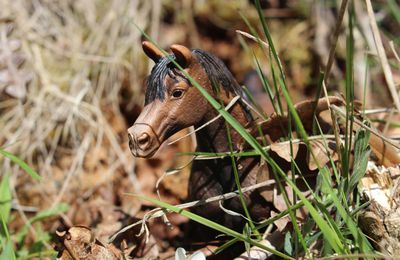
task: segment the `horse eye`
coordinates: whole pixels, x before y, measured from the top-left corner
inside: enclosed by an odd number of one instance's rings
[[[177,89],[178,90],[174,90],[172,94],[173,97],[176,98],[180,98],[183,94],[183,90]]]

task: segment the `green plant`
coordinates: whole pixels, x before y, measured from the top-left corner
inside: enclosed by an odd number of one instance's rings
[[[268,163],[273,169],[277,179],[281,179],[292,188],[295,199],[298,198],[301,202],[294,205],[290,203],[285,190],[281,187],[288,209],[277,216],[269,219],[257,226],[249,220],[251,229],[241,234],[218,224],[189,212],[153,199],[140,197],[161,207],[180,214],[234,238],[221,247],[221,251],[238,241],[242,241],[247,245],[254,245],[271,252],[283,258],[292,258],[304,253],[309,257],[313,257],[308,249],[317,239],[324,242],[319,256],[328,256],[337,255],[353,257],[362,256],[366,258],[378,257],[376,253],[366,237],[359,228],[357,224],[357,212],[367,205],[361,205],[357,184],[365,172],[370,150],[368,144],[369,132],[365,130],[359,130],[354,134],[353,124],[354,112],[354,86],[353,71],[354,37],[353,33],[354,21],[354,9],[352,3],[348,9],[348,14],[345,91],[346,108],[344,145],[339,147],[341,155],[341,160],[338,165],[332,161],[327,165],[318,165],[319,173],[317,187],[309,190],[312,194],[312,200],[305,197],[292,180],[286,176],[278,164],[269,157],[268,153],[260,143],[252,136],[214,99],[174,61],[171,60],[219,113],[225,118],[226,122],[236,130],[250,145],[254,149],[250,151],[230,151],[230,153],[222,154],[192,153],[201,157],[215,156],[259,156]],[[281,97],[285,100],[290,115],[295,123],[289,126],[295,129],[304,142],[308,144],[308,136],[296,111],[285,82],[285,74],[262,11],[259,1],[255,0],[256,7],[266,42],[269,47],[268,53],[271,61],[272,84],[262,72],[258,58],[254,55],[256,66],[265,90],[275,108],[278,113],[283,112]],[[284,248],[285,254],[259,244],[256,230],[262,228],[287,215],[291,218],[294,228],[293,233],[286,236]],[[302,226],[298,225],[295,216],[295,210],[302,206],[306,207],[310,217]],[[256,34],[256,30],[244,18],[251,31],[255,36],[260,46],[264,49],[263,39]],[[322,73],[316,98],[320,95],[324,79]],[[302,175],[293,160],[292,171]],[[354,161],[351,165],[350,157],[354,147]],[[323,133],[315,124],[315,132]],[[286,140],[292,141],[293,137],[289,135]],[[142,31],[146,38],[151,39]],[[240,187],[238,187],[239,194],[241,194]],[[311,155],[315,157],[309,148]]]
[[[8,227],[8,224],[12,219],[11,211],[12,207],[12,194],[9,174],[4,174],[1,179],[0,186],[0,235],[0,259],[30,259],[33,257],[42,257],[56,254],[53,250],[46,248],[46,244],[50,241],[51,238],[48,232],[42,230],[40,226],[34,227],[34,224],[50,217],[56,216],[67,211],[68,205],[62,203],[57,205],[53,208],[40,211],[27,221],[23,227],[18,232],[11,234]],[[41,178],[33,169],[18,157],[0,148],[0,154],[9,159],[19,166],[35,180],[40,180]],[[25,243],[26,236],[30,230],[34,230],[35,234],[35,241],[29,248]]]

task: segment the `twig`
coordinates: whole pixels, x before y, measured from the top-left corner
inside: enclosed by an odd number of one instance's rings
[[[261,118],[265,120],[268,119],[263,115],[254,107],[244,98],[242,96],[241,99],[245,105],[253,111]]]
[[[393,141],[388,138],[384,136],[376,130],[366,125],[356,118],[354,118],[354,122],[361,127],[369,131],[375,135],[376,136],[380,138],[384,141],[398,149],[400,149],[400,147],[399,145],[394,143]],[[344,112],[338,107],[334,105],[331,105],[331,108],[338,114],[343,117],[345,117],[346,116]]]
[[[333,133],[334,133],[336,144],[336,151],[339,157],[339,162],[343,161],[342,160],[341,156],[341,148],[343,145],[343,143],[340,137],[340,132],[339,128],[337,124],[337,120],[336,115],[331,108],[331,104],[330,103],[326,85],[325,80],[325,78],[323,82],[322,81],[322,86],[325,98],[327,100],[328,110],[329,110],[332,122]]]
[[[198,155],[193,159],[196,160],[203,160],[222,159],[231,156],[232,154],[231,152],[226,152],[224,153],[219,153],[222,154],[217,156],[207,155]],[[327,139],[335,139],[335,135],[320,135],[316,136],[312,136],[308,137],[309,142],[310,141],[314,140]],[[292,140],[275,143],[273,144],[276,145],[286,145],[293,144],[302,143],[305,141],[302,139],[294,139]],[[271,145],[263,147],[264,151],[268,151],[271,149]],[[241,151],[233,151],[233,156],[234,155],[239,152]],[[343,135],[339,135],[339,137],[343,137]]]
[[[217,116],[207,122],[196,129],[172,141],[167,144],[170,145],[171,145],[195,133],[209,125],[219,119],[219,118],[223,115],[219,114]],[[225,108],[226,111],[230,109],[240,98],[240,96],[235,96],[229,103]]]
[[[196,129],[193,130],[183,136],[179,137],[179,138],[168,143],[168,145],[171,145],[189,136],[194,134],[205,127],[214,122],[222,116],[223,115],[219,114],[218,115],[201,126]],[[235,96],[228,104],[225,108],[225,110],[229,110],[239,99],[243,101],[243,103],[256,113],[256,114],[262,118],[264,118],[264,116],[252,106],[247,101],[246,99],[240,96]]]
[[[346,9],[348,1],[349,0],[342,0],[338,18],[333,36],[333,42],[330,49],[329,56],[325,71],[324,82],[327,86],[328,85],[328,81],[333,63],[337,44],[339,35],[340,33],[340,29]]]
[[[370,0],[364,0],[366,1],[367,11],[370,19],[370,23],[371,27],[374,37],[375,43],[377,50],[378,54],[388,87],[395,105],[398,111],[399,109],[400,112],[400,102],[399,98],[394,81],[393,75],[390,68],[385,52],[379,31],[375,17],[371,2]]]
[[[18,210],[22,210],[23,212],[32,213],[36,213],[40,210],[36,207],[32,206],[28,206],[20,205],[17,201],[13,201],[11,207],[13,208],[11,209]]]
[[[369,115],[373,114],[386,113],[399,113],[399,111],[397,109],[393,108],[379,108],[375,109],[371,109],[365,110],[365,113],[363,114]]]
[[[396,50],[395,51],[395,47],[393,41],[390,41],[389,44],[391,48],[393,53],[394,53],[395,57],[400,64],[400,58]]]
[[[185,209],[199,206],[214,202],[218,202],[218,201],[231,199],[240,195],[237,189],[235,191],[216,196],[203,200],[198,200],[190,202],[177,205],[175,206],[181,209]],[[149,212],[149,216],[144,217],[144,219],[127,226],[120,230],[112,236],[110,238],[110,242],[114,240],[117,236],[138,225],[145,225],[145,223],[151,219],[161,217],[165,215],[164,209],[159,208],[155,208]],[[242,188],[243,193],[247,192],[264,187],[275,184],[276,180],[273,179],[265,181],[246,187]],[[294,175],[295,179],[302,178],[305,176]],[[130,193],[125,195],[131,195]]]
[[[240,34],[256,42],[258,42],[262,44],[267,48],[269,48],[269,44],[264,41],[263,41],[260,39],[246,32],[240,30],[236,30],[236,33]]]
[[[159,178],[158,179],[156,183],[156,192],[159,199],[161,200],[161,196],[160,194],[159,187],[160,183],[164,180],[165,177],[173,175],[177,173],[183,169],[187,167],[192,163],[196,156],[193,156],[188,162],[181,166],[171,170],[167,171],[165,171],[163,175]]]

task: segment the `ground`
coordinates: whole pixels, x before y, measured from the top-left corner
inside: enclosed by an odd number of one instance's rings
[[[12,213],[5,219],[18,257],[54,254],[54,247],[59,250],[65,249],[65,231],[74,226],[88,226],[95,238],[107,245],[109,237],[122,228],[143,218],[156,206],[127,194],[139,194],[158,199],[158,191],[163,201],[173,204],[183,203],[187,196],[187,182],[190,170],[190,157],[176,154],[194,151],[194,139],[186,138],[172,145],[164,145],[153,159],[140,159],[132,157],[128,145],[127,130],[140,113],[143,105],[145,80],[153,64],[142,52],[141,43],[144,38],[139,29],[146,31],[167,52],[171,44],[177,43],[211,52],[223,60],[240,84],[248,86],[261,108],[269,115],[273,113],[273,108],[262,88],[262,84],[257,75],[253,54],[258,58],[264,74],[271,76],[271,56],[252,39],[240,32],[254,34],[247,24],[251,24],[258,34],[262,36],[262,27],[253,2],[243,0],[233,1],[228,5],[222,1],[136,1],[120,0],[98,1],[46,1],[0,0],[0,23],[0,147],[24,161],[43,177],[40,181],[34,180],[10,160],[0,157],[3,194],[7,194],[7,185],[12,198]],[[296,102],[315,97],[321,71],[325,70],[340,7],[335,2],[287,1],[260,1],[286,76],[287,84],[292,100]],[[364,3],[354,1],[355,8],[354,47],[354,90],[356,98],[363,101],[367,108],[392,107],[393,96],[387,86],[387,77],[381,68]],[[144,243],[145,236],[137,237],[131,235],[140,231],[138,226],[128,232],[124,253],[135,256],[171,258],[179,246],[189,248],[183,236],[187,219],[177,214],[168,216],[172,229],[160,218],[149,221],[150,235],[148,243]],[[378,1],[374,5],[384,46],[392,71],[393,82],[399,82],[399,59],[396,52],[399,40],[397,6],[394,0],[387,5]],[[339,31],[336,53],[328,86],[329,92],[339,95],[345,93],[347,14]],[[374,115],[375,126],[389,136],[395,137],[399,134],[396,128],[398,119],[390,114]],[[166,176],[158,185],[158,181],[168,170],[186,166],[175,174]],[[185,130],[171,138],[177,139],[189,130]],[[75,231],[85,237],[87,229]]]

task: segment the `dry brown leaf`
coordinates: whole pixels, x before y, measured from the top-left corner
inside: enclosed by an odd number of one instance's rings
[[[274,143],[270,145],[270,150],[276,153],[282,158],[286,160],[288,162],[292,162],[292,158],[296,158],[299,148],[299,144],[297,143],[289,144],[291,143]]]
[[[324,140],[313,140],[309,142],[310,146],[310,148],[315,156],[315,160],[311,154],[309,154],[308,163],[309,169],[312,171],[318,169],[318,166],[323,167],[332,159],[335,163],[339,158],[337,153],[336,152],[335,146],[334,142],[328,141],[327,142],[327,147],[325,147],[325,145]]]
[[[285,216],[285,217],[279,219],[275,221],[274,222],[274,223],[277,227],[279,231],[280,231],[284,230],[291,221],[290,217],[289,216]],[[271,217],[274,217],[278,215],[279,214],[274,211],[271,211]]]
[[[314,154],[315,160],[311,154],[311,151],[308,152],[307,161],[309,170],[313,171],[319,168],[317,166],[323,167],[332,159],[334,162],[338,160],[338,156],[336,152],[336,146],[333,141],[316,139],[309,141],[310,148]],[[300,145],[305,147],[306,146],[303,142],[299,143],[291,143],[285,142],[283,143],[274,143],[270,145],[270,150],[276,153],[279,157],[283,159],[289,163],[293,160],[297,158],[298,153]],[[297,161],[297,163],[303,163],[298,161]]]
[[[68,231],[60,232],[56,232],[62,243],[55,248],[59,253],[57,258],[62,260],[79,259],[121,259],[121,252],[112,245],[103,245],[100,241],[93,237],[91,230],[87,227],[81,226],[71,227]]]
[[[288,208],[283,195],[280,191],[278,185],[275,185],[274,190],[274,194],[273,203],[276,209],[277,209],[281,212],[287,210]],[[293,190],[288,184],[285,184],[284,187],[286,194],[291,205],[296,204],[293,200],[294,195]],[[298,220],[304,220],[307,216],[308,212],[305,207],[303,207],[296,210],[296,216]],[[311,192],[307,189],[302,189],[302,191],[303,195],[307,197],[309,196]],[[300,188],[301,188],[300,184],[301,180],[296,180],[296,185]]]
[[[79,259],[124,259],[139,258],[154,259],[158,257],[159,253],[159,249],[156,241],[153,236],[149,236],[147,242],[144,235],[137,237],[138,227],[132,230],[122,234],[112,243],[104,243],[94,235],[92,230],[90,228],[83,226],[74,226],[67,231],[57,232],[59,242],[54,249],[59,253],[57,258],[62,260]]]
[[[339,106],[341,106],[344,104],[341,98],[334,97],[329,97],[329,104],[326,98],[320,98],[317,103],[313,100],[307,100],[299,103],[294,106],[305,128],[308,133],[312,133],[314,115],[317,116],[318,121],[320,126],[324,133],[329,131],[333,128],[331,127],[332,123],[331,120],[321,113],[328,110],[328,104]],[[262,132],[269,136],[272,141],[275,141],[282,137],[286,137],[288,134],[288,123],[289,123],[287,115],[282,115],[282,116],[274,114],[268,120],[261,123]],[[253,136],[258,136],[258,129],[256,129],[252,132]]]
[[[400,164],[400,157],[396,150],[392,145],[385,143],[382,139],[375,135],[371,134],[369,142],[371,148],[375,155],[377,156],[379,164],[388,167],[394,167],[399,164]]]
[[[269,171],[268,166],[265,162],[261,162],[259,167],[258,168],[257,179],[257,183],[260,183],[269,180],[273,178],[270,174]],[[258,190],[260,194],[266,201],[271,202],[273,201],[274,187],[276,185],[269,185],[265,187],[262,187],[264,188]]]

